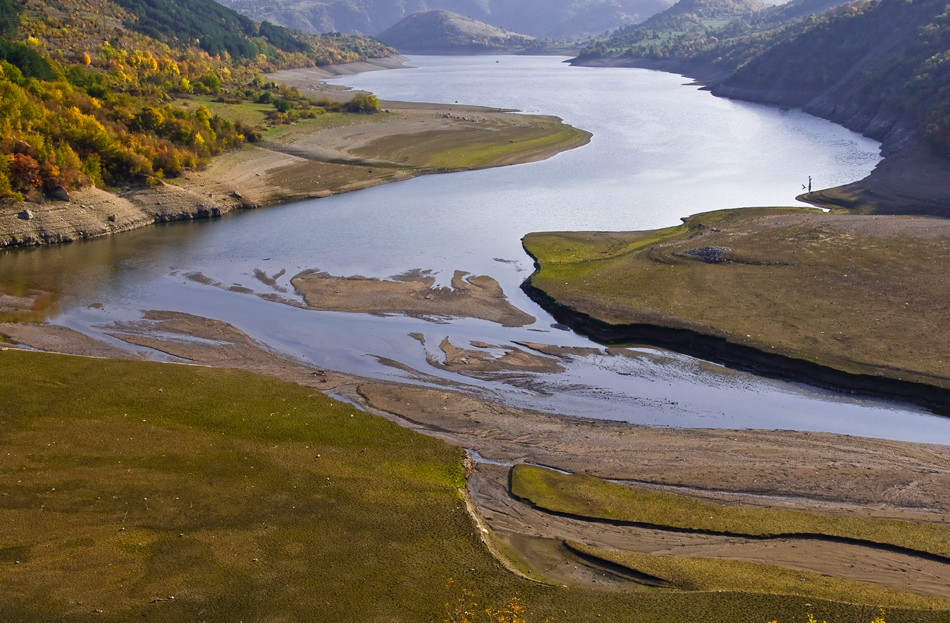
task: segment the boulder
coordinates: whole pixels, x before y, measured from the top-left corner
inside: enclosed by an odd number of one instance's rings
[[[63,186],[57,186],[51,190],[48,194],[49,197],[56,200],[68,202],[70,199],[68,192]]]

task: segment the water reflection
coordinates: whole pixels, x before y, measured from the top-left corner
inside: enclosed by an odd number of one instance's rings
[[[852,181],[868,173],[877,160],[877,144],[807,115],[717,99],[682,83],[682,78],[653,72],[568,67],[551,58],[417,59],[421,69],[367,74],[346,79],[390,98],[460,101],[556,114],[595,134],[591,144],[540,163],[482,171],[426,177],[346,195],[230,215],[211,221],[167,224],[97,240],[53,247],[0,252],[0,292],[17,298],[41,291],[30,312],[128,349],[109,334],[116,322],[137,321],[145,310],[174,310],[230,323],[269,348],[314,365],[370,377],[433,384],[452,382],[497,401],[546,411],[654,425],[789,428],[950,443],[950,420],[887,402],[852,398],[742,373],[656,349],[636,349],[619,354],[600,350],[584,338],[552,327],[553,320],[518,289],[532,265],[520,246],[521,235],[538,230],[619,230],[674,225],[681,217],[704,209],[790,203],[810,173],[819,185]],[[442,285],[458,270],[494,278],[514,305],[539,320],[521,328],[472,319],[430,319],[302,310],[290,279],[307,269],[345,276],[391,277],[415,270],[430,271]],[[444,342],[461,348],[501,352],[514,344],[535,343],[576,350],[559,356],[560,371],[464,375],[431,363],[445,358],[439,346]]]

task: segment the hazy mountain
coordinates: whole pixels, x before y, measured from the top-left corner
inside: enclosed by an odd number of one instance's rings
[[[401,52],[412,53],[474,53],[516,51],[522,50],[536,40],[532,37],[510,32],[451,12],[435,10],[416,13],[404,19],[377,35],[377,39],[386,44],[396,48]]]
[[[259,0],[219,0],[223,4],[259,21],[265,20],[310,32],[338,32],[376,35],[413,13],[440,9],[463,15],[503,29],[536,37],[561,38],[603,33],[621,26],[639,22],[671,5],[672,0],[272,0],[264,3]]]

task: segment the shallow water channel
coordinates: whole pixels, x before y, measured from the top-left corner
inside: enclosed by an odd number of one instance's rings
[[[440,360],[442,339],[468,349],[473,341],[504,347],[519,341],[570,347],[597,346],[559,326],[518,289],[533,267],[519,244],[524,233],[542,230],[627,230],[668,226],[695,212],[739,206],[791,205],[810,175],[818,188],[859,180],[879,162],[878,144],[803,113],[715,98],[676,75],[632,69],[573,68],[552,57],[415,57],[411,69],[367,73],[338,80],[389,99],[477,104],[554,115],[595,134],[590,144],[539,163],[482,171],[431,176],[340,196],[230,215],[217,220],[157,226],[104,239],[55,247],[0,252],[0,291],[33,287],[55,293],[49,320],[128,348],[105,334],[114,322],[139,319],[145,309],[175,310],[227,321],[273,349],[321,367],[382,379],[414,379],[414,374],[385,363],[385,358],[505,403],[552,412],[664,426],[811,430],[950,444],[950,420],[901,404],[846,396],[732,370],[659,349],[635,347],[625,355],[591,354],[566,357],[561,373],[501,374],[478,379],[442,370],[427,363],[425,354]],[[289,278],[308,268],[343,276],[388,277],[416,269],[431,271],[445,285],[457,269],[496,278],[513,304],[538,319],[533,325],[514,329],[475,319],[433,319],[312,311],[260,298],[284,290],[281,296],[296,298]],[[276,289],[254,274],[276,277]],[[186,276],[197,272],[207,278],[202,283]],[[410,333],[424,334],[425,346]]]

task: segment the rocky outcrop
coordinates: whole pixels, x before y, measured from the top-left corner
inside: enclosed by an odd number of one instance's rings
[[[69,242],[126,231],[159,222],[208,218],[219,216],[237,208],[256,207],[246,201],[230,196],[203,196],[198,193],[160,182],[158,186],[114,194],[94,187],[71,192],[68,200],[30,202],[26,208],[21,204],[0,205],[0,247],[34,246],[53,243]]]

